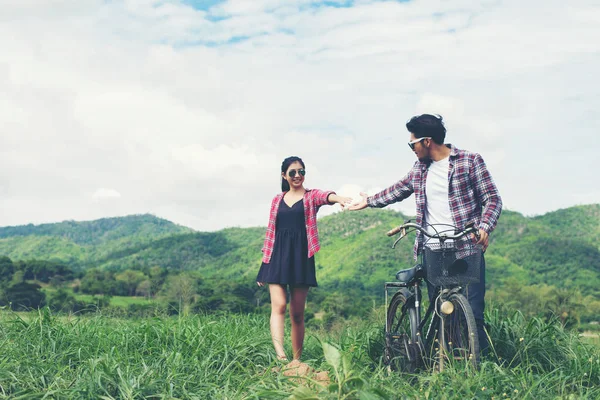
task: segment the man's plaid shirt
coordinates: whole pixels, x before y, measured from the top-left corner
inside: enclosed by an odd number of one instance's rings
[[[494,230],[502,209],[502,200],[482,158],[479,154],[457,149],[451,145],[447,145],[451,150],[449,161],[449,183],[448,194],[451,212],[455,226],[459,229],[464,229],[468,223],[474,222],[476,228],[485,230],[488,234]],[[423,226],[426,207],[426,182],[429,163],[417,161],[405,177],[390,187],[372,196],[368,197],[367,202],[370,207],[380,208],[405,199],[414,193],[416,202],[416,223]],[[422,249],[423,241],[423,235],[418,231],[414,248],[414,255],[415,259]]]
[[[332,191],[323,191],[316,189],[306,191],[303,197],[303,202],[308,244],[308,258],[312,257],[320,248],[317,226],[317,211],[323,205],[328,204],[328,195],[336,193]],[[282,192],[274,197],[271,204],[270,214],[263,247],[262,249],[263,255],[262,261],[269,264],[272,254],[274,245],[276,228],[276,218],[280,204],[286,192]]]

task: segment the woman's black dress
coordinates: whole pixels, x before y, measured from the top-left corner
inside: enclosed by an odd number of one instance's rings
[[[317,286],[314,257],[308,258],[308,244],[305,220],[303,200],[298,201],[290,208],[282,198],[277,214],[274,247],[270,262],[268,264],[263,262],[258,273],[257,282],[271,283],[294,286]]]

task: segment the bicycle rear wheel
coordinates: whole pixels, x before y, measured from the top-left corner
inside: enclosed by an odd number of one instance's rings
[[[414,296],[407,290],[401,290],[395,294],[391,299],[387,314],[387,320],[385,336],[384,363],[389,366],[394,370],[405,372],[413,372],[419,367],[421,358],[421,338],[418,332],[418,323],[417,312],[414,306]]]
[[[445,300],[453,305],[442,308],[440,304],[438,310],[441,314],[439,334],[438,339],[440,344],[438,361],[440,370],[443,370],[446,363],[460,367],[466,364],[476,368],[479,362],[479,345],[478,334],[476,325],[472,310],[466,298],[461,294],[457,293],[453,293]]]

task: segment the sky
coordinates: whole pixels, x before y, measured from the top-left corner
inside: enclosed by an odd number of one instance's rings
[[[442,114],[447,128],[447,143],[482,154],[502,196],[505,208],[531,216],[581,204],[600,203],[598,169],[600,117],[600,1],[476,0],[379,1],[375,0],[1,0],[0,11],[0,227],[149,213],[203,232],[232,227],[266,226],[271,198],[280,190],[280,165],[285,156],[300,155],[306,164],[306,187],[330,190],[358,199],[359,191],[375,194],[403,177],[415,162],[405,124],[414,115],[428,113]],[[414,215],[413,197],[391,207]],[[335,206],[321,208],[320,215],[336,212]]]

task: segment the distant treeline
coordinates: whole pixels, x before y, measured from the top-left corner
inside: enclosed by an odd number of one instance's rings
[[[55,309],[72,310],[105,306],[126,308],[135,316],[144,307],[175,312],[268,312],[268,290],[259,288],[254,281],[260,264],[264,228],[230,228],[215,232],[196,232],[151,215],[135,215],[91,221],[0,228],[0,255],[6,255],[0,262],[0,302],[14,308],[47,305]],[[488,300],[543,318],[556,314],[566,326],[596,326],[600,313],[600,204],[593,204],[560,210],[535,217],[527,217],[508,210],[503,212],[486,253]],[[384,232],[409,218],[398,212],[372,209],[351,213],[338,213],[318,220],[322,249],[315,257],[319,287],[310,290],[307,318],[326,325],[353,315],[362,316],[383,305],[383,282],[393,279],[398,270],[413,265],[412,238],[402,241],[392,250],[392,241]]]
[[[14,310],[28,310],[47,306],[56,312],[95,312],[99,310],[109,311],[121,316],[144,316],[158,314],[188,314],[193,313],[208,314],[218,312],[267,313],[269,309],[268,291],[252,282],[243,280],[233,281],[203,278],[199,271],[171,271],[158,266],[112,271],[95,268],[77,272],[59,262],[43,260],[13,261],[6,257],[0,257],[0,305],[7,306]],[[593,323],[600,313],[600,302],[592,296],[584,296],[576,290],[544,285],[525,285],[515,279],[510,279],[501,287],[492,289],[489,293],[490,303],[513,309],[520,309],[524,315],[541,317],[550,320],[557,317],[567,327],[584,327],[591,330],[598,326]],[[327,329],[335,323],[351,317],[365,317],[375,308],[383,306],[383,299],[355,279],[347,282],[341,281],[311,290],[306,318],[309,324]],[[147,299],[143,304],[137,301],[118,306],[110,305],[113,296],[135,299]],[[89,295],[87,301],[81,300],[82,295]]]
[[[111,271],[92,268],[85,271],[76,272],[60,262],[41,260],[15,261],[3,256],[0,260],[0,305],[19,311],[35,309],[46,306],[56,312],[95,312],[99,310],[106,310],[121,316],[145,316],[157,313],[164,314],[205,314],[226,312],[245,313],[269,313],[268,290],[257,286],[255,282],[219,280],[212,278],[203,278],[198,271],[171,271],[161,267],[142,267],[136,270]],[[315,288],[311,293],[309,309],[306,315],[307,322],[327,328],[337,321],[353,316],[367,315],[372,309],[375,299],[361,292],[359,288],[340,288],[331,290]],[[122,306],[111,306],[111,299],[115,296],[148,299],[146,303],[133,302]],[[78,299],[82,295],[93,295],[92,300],[84,301]],[[321,311],[318,320],[314,319],[315,311]]]

